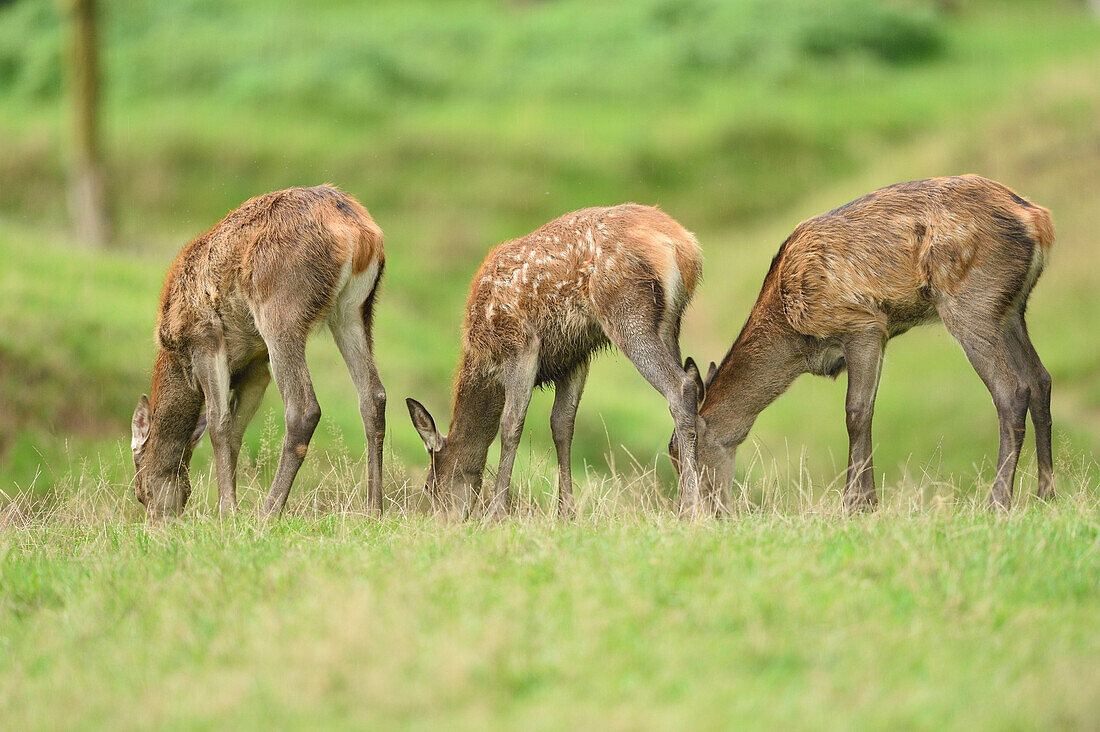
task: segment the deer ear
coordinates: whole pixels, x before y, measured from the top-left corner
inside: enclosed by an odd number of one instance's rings
[[[194,449],[198,444],[207,428],[208,423],[205,408],[200,414],[198,421],[191,436],[191,448]]]
[[[406,402],[413,425],[421,437],[428,452],[434,452],[443,448],[444,440],[437,428],[434,419],[423,405],[411,397],[406,399]]]
[[[712,382],[718,368],[716,363],[712,361],[709,366],[706,378],[704,382],[708,384]]]
[[[684,369],[688,376],[694,380],[696,387],[696,398],[697,402],[696,407],[703,402],[705,391],[705,386],[699,371],[698,367],[692,358],[688,357],[685,362]]]
[[[150,410],[150,404],[147,396],[143,394],[140,398],[132,418],[132,451],[137,452],[144,446],[149,436],[151,423]]]

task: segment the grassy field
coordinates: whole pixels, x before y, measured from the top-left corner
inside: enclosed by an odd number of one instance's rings
[[[398,502],[382,522],[368,520],[355,493],[310,490],[283,520],[265,527],[251,516],[223,524],[206,508],[187,520],[151,529],[134,520],[134,505],[90,481],[75,482],[46,514],[12,504],[0,516],[0,713],[12,728],[109,726],[126,728],[281,727],[765,728],[1012,729],[1093,727],[1100,707],[1100,593],[1100,504],[1095,488],[1071,491],[1051,506],[1029,502],[1005,519],[964,498],[901,490],[874,516],[844,517],[835,496],[801,507],[785,493],[740,506],[735,521],[698,525],[671,520],[649,478],[587,484],[579,520],[561,525],[531,501],[522,501],[518,518],[496,524],[441,524],[417,513],[413,496]],[[339,465],[329,486],[353,479]]]
[[[104,132],[119,237],[112,249],[84,250],[65,233],[61,15],[55,2],[20,0],[0,6],[0,720],[17,729],[102,726],[571,727],[1018,728],[1095,726],[1100,712],[1100,375],[1095,223],[1100,179],[1100,25],[1076,2],[808,0],[553,2],[285,2],[277,14],[254,0],[140,0],[106,8]],[[498,524],[443,524],[426,515],[423,451],[403,408],[408,394],[445,413],[467,283],[490,246],[573,208],[631,200],[659,204],[697,234],[705,250],[705,278],[684,321],[683,350],[705,363],[724,354],[748,312],[775,250],[799,221],[898,180],[968,172],[987,174],[1052,210],[1059,237],[1028,311],[1032,337],[1054,379],[1053,412],[1059,499],[1037,505],[1030,433],[1021,464],[1017,508],[1006,518],[984,511],[996,447],[996,417],[987,391],[941,326],[919,329],[890,344],[875,414],[875,458],[885,507],[873,516],[843,517],[838,492],[846,454],[844,381],[803,377],[761,417],[739,456],[740,487],[733,520],[687,525],[672,518],[674,483],[664,451],[672,424],[664,402],[617,353],[596,361],[579,414],[574,451],[580,517],[565,525],[550,516],[555,486],[547,392],[532,401],[514,482],[518,516]],[[389,396],[385,519],[373,522],[362,509],[362,429],[350,380],[327,334],[310,341],[309,357],[324,417],[282,522],[262,526],[253,514],[273,475],[282,433],[282,405],[273,387],[246,438],[240,519],[218,522],[208,442],[195,453],[193,498],[182,521],[145,527],[129,486],[128,418],[148,383],[157,297],[166,268],[182,244],[256,192],[331,180],[360,198],[386,231],[387,274],[377,313],[377,358]]]

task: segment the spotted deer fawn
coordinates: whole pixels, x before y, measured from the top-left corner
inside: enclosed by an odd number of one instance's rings
[[[747,435],[756,417],[803,372],[833,377],[848,369],[846,408],[849,451],[844,502],[849,509],[872,508],[878,503],[873,475],[871,423],[886,342],[914,326],[939,318],[958,343],[991,393],[998,417],[1000,446],[991,500],[997,508],[1008,509],[1029,409],[1036,434],[1039,497],[1053,494],[1050,402],[1051,380],[1029,338],[1024,317],[1027,301],[1055,237],[1050,212],[1027,201],[999,183],[974,175],[902,183],[880,189],[837,209],[799,224],[775,256],[754,308],[721,365],[712,364],[704,381],[691,360],[685,367],[696,380],[701,399],[697,420],[698,460],[708,500],[728,506],[727,491],[733,480],[735,450]]]
[[[553,383],[555,395],[550,421],[559,467],[558,511],[568,516],[573,505],[570,452],[576,413],[593,353],[610,343],[618,347],[668,402],[684,467],[680,477],[682,505],[690,509],[698,505],[698,482],[694,469],[696,384],[681,367],[678,340],[681,317],[701,274],[701,252],[695,237],[659,209],[632,204],[575,211],[550,222],[525,237],[501,244],[490,253],[472,282],[465,314],[461,358],[455,382],[450,433],[442,436],[429,412],[415,399],[407,399],[410,417],[431,456],[426,488],[437,507],[469,512],[478,494],[489,447],[499,429],[502,451],[489,513],[499,515],[508,512],[510,476],[533,388]]]
[[[157,349],[149,397],[142,395],[132,420],[132,447],[136,471],[135,492],[151,518],[181,512],[190,493],[189,464],[192,452],[208,423],[213,446],[221,514],[236,510],[236,466],[245,428],[256,412],[270,379],[269,365],[285,405],[286,433],[274,481],[264,504],[265,515],[281,512],[321,414],[305,359],[306,339],[313,326],[326,320],[354,381],[367,437],[369,506],[381,512],[385,393],[373,360],[371,330],[374,299],[384,262],[382,232],[365,209],[352,197],[329,186],[286,189],[251,199],[184,248],[170,268],[162,291],[156,335]]]

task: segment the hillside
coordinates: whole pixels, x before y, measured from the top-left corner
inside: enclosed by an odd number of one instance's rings
[[[921,5],[815,0],[794,14],[785,3],[551,3],[511,6],[483,3],[297,4],[296,11],[254,23],[254,3],[136,3],[125,13],[108,11],[106,133],[123,245],[111,252],[77,251],[64,236],[58,83],[59,21],[52,6],[20,1],[0,10],[0,280],[0,469],[8,483],[45,487],[86,460],[117,482],[128,472],[124,438],[134,401],[147,385],[155,304],[161,278],[176,248],[259,190],[331,180],[360,197],[387,232],[388,269],[378,315],[378,355],[390,398],[389,445],[417,476],[424,456],[403,412],[403,396],[413,393],[438,413],[445,411],[465,286],[487,248],[573,207],[624,200],[658,203],[699,234],[707,256],[704,283],[685,321],[684,350],[703,361],[721,357],[745,317],[774,250],[798,221],[891,181],[974,171],[1002,180],[1055,212],[1059,236],[1052,264],[1036,291],[1030,315],[1034,340],[1055,378],[1055,434],[1060,456],[1092,464],[1100,430],[1099,357],[1081,341],[1096,315],[1090,236],[1097,168],[1100,30],[1073,5],[969,3],[947,13]],[[876,418],[877,463],[888,481],[988,474],[996,427],[988,396],[957,348],[939,328],[909,334],[890,347]],[[651,465],[671,429],[664,404],[620,356],[597,361],[579,416],[575,461],[596,467]],[[839,475],[844,462],[843,383],[806,377],[762,417],[740,465],[809,476],[819,488]],[[357,455],[363,443],[350,382],[326,338],[316,338],[310,348],[324,419],[318,438],[328,449]],[[549,472],[548,393],[533,403],[520,462],[535,474]],[[274,388],[247,439],[253,453],[282,425]],[[859,34],[846,31],[846,17],[861,17]]]

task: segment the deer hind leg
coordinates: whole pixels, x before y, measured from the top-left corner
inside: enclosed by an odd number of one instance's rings
[[[266,516],[278,515],[283,510],[292,485],[306,454],[310,440],[320,419],[320,408],[314,392],[305,357],[305,338],[286,337],[282,339],[274,339],[268,343],[271,364],[276,384],[284,401],[286,430],[276,474],[262,510]]]
[[[1054,491],[1050,404],[1051,396],[1051,377],[1041,361],[1029,337],[1022,311],[1017,317],[1013,318],[1009,331],[1011,347],[1019,373],[1026,375],[1029,388],[1029,409],[1035,434],[1038,481],[1037,496],[1042,499],[1053,497]]]
[[[570,453],[577,411],[590,366],[587,361],[576,367],[565,377],[555,382],[555,396],[550,419],[550,424],[558,462],[558,513],[561,518],[573,516],[574,504],[572,486]]]
[[[655,313],[653,301],[623,302],[620,306],[618,327],[604,327],[612,343],[629,358],[643,377],[667,400],[674,424],[681,464],[680,477],[680,515],[693,518],[700,517],[708,513],[700,495],[696,453],[696,415],[698,407],[698,396],[695,381],[684,371],[677,354],[659,333],[660,327],[654,327],[661,314]]]
[[[385,419],[386,393],[378,373],[373,355],[372,324],[373,292],[353,313],[345,313],[333,319],[330,324],[334,338],[346,364],[358,394],[360,412],[367,440],[368,476],[368,508],[380,516],[383,506],[382,468]]]
[[[972,365],[989,390],[998,414],[999,428],[999,447],[996,472],[991,495],[991,504],[1000,510],[1009,510],[1015,473],[1026,428],[1026,416],[1030,399],[1030,389],[1026,375],[1019,373],[1014,360],[1006,324],[996,318],[983,317],[981,308],[955,306],[941,307],[940,312],[947,330],[958,340]]]
[[[510,480],[527,410],[535,385],[538,363],[539,343],[534,339],[525,350],[506,367],[503,376],[505,398],[500,424],[500,458],[494,491],[489,508],[489,516],[500,519],[510,511]]]
[[[848,381],[846,399],[846,423],[849,439],[849,459],[846,474],[846,482],[843,500],[845,508],[850,511],[872,510],[878,503],[874,477],[873,460],[872,424],[875,401],[881,373],[886,338],[881,330],[873,329],[848,337],[843,344],[844,356],[848,372]]]
[[[711,516],[718,518],[728,515],[732,509],[731,485],[723,485],[714,480],[704,482],[693,468],[689,476],[694,476],[698,486],[698,500],[684,503],[686,494],[681,490],[681,512],[693,516]],[[679,342],[679,335],[683,310],[686,302],[667,309],[658,329],[659,338],[665,349],[672,357],[676,364],[684,363]],[[694,440],[695,417],[698,411],[701,395],[696,384],[695,389],[685,391],[681,385],[680,400],[694,405],[691,423],[692,433],[692,440]],[[679,440],[680,429],[673,438]],[[703,491],[709,482],[709,490]],[[682,450],[683,444],[677,446]]]

